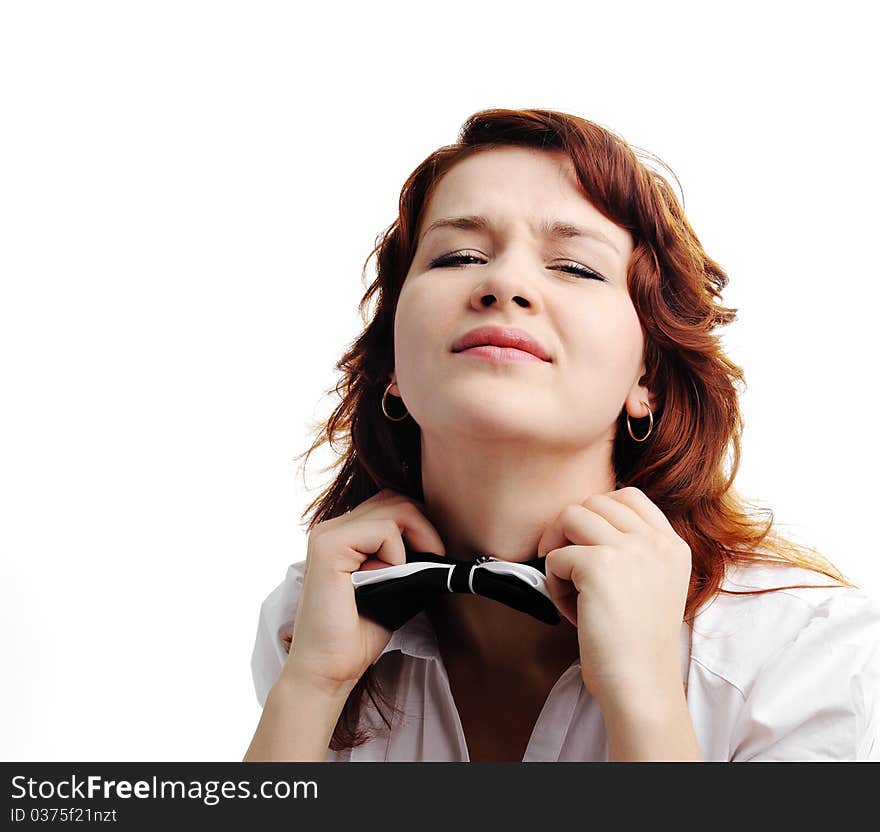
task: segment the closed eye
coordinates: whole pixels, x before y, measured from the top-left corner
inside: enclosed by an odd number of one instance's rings
[[[441,257],[434,260],[429,263],[429,268],[439,268],[458,265],[466,265],[465,261],[476,262],[482,262],[479,258],[473,255],[461,254],[453,254]],[[583,279],[594,279],[607,282],[607,279],[593,270],[575,263],[568,261],[570,265],[561,266],[557,267],[559,270],[574,274]]]

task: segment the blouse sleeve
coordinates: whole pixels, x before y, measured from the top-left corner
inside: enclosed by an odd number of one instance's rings
[[[828,598],[816,606],[806,625],[772,655],[757,672],[753,682],[744,692],[744,703],[731,737],[731,762],[802,761],[880,761],[880,604],[860,590],[843,588],[832,590]]]
[[[269,691],[277,679],[287,659],[287,652],[298,602],[302,586],[305,562],[290,564],[285,579],[268,596],[262,604],[259,615],[255,643],[251,660],[251,667],[257,699],[261,707],[265,707],[265,702]]]

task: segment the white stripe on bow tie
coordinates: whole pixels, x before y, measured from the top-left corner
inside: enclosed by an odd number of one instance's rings
[[[440,568],[448,570],[447,583],[448,587],[456,562],[445,564],[430,562],[414,562],[351,573],[352,581],[355,587],[404,577],[424,569]],[[485,568],[494,573],[511,575],[530,585],[551,600],[549,593],[546,588],[546,576],[539,570],[525,564],[513,562],[496,560],[475,564],[472,568]],[[469,577],[469,587],[473,590]]]

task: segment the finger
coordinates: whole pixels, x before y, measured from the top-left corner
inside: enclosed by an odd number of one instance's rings
[[[401,565],[406,563],[406,555],[399,524],[393,516],[386,515],[365,518],[359,531],[358,543],[361,560],[358,569],[363,568],[364,563],[371,559],[379,561],[382,567],[390,565]]]
[[[620,532],[626,533],[642,530],[646,524],[646,520],[642,516],[632,505],[633,497],[622,500],[615,499],[610,493],[598,493],[589,496],[581,505],[588,510],[600,516]]]
[[[362,514],[365,512],[361,509],[371,509],[377,506],[384,505],[395,498],[401,497],[402,495],[390,488],[384,488],[363,501],[347,513],[356,513]]]
[[[587,571],[588,559],[592,556],[591,550],[599,547],[576,545],[569,545],[551,551],[547,556],[545,563],[546,574],[550,575],[559,580],[572,584],[575,591],[579,592],[586,588],[588,581]]]
[[[406,563],[404,546],[400,538],[400,531],[393,517],[387,514],[373,514],[352,520],[351,515],[344,515],[344,524],[328,526],[321,539],[315,543],[324,554],[315,560],[315,568],[326,569],[336,573],[351,573],[360,570],[365,562],[371,558],[381,560],[383,566]],[[310,568],[311,548],[307,558],[306,577]]]
[[[628,506],[638,514],[650,526],[664,533],[675,532],[674,528],[662,510],[640,489],[631,486],[610,493],[608,496],[615,500]]]
[[[621,533],[618,529],[600,514],[581,505],[570,505],[563,509],[552,523],[545,529],[539,542],[538,555],[543,556],[551,551],[571,544],[580,545],[592,545],[611,544],[618,540]]]
[[[361,565],[358,571],[371,571],[377,569],[387,568],[389,565],[386,561],[369,556]]]
[[[442,555],[446,555],[445,544],[436,529],[414,502],[408,500],[406,502],[394,507],[394,516],[400,528],[401,535],[406,541],[411,549],[436,553]]]
[[[570,589],[571,585],[560,581],[552,577],[548,577],[547,582],[547,588],[550,595],[551,599],[561,615],[567,619],[571,624],[577,627],[578,623],[577,609],[578,605],[578,593]]]
[[[363,521],[372,522],[370,530],[371,534],[361,537],[362,557],[360,569],[371,554],[382,563],[371,564],[368,568],[380,568],[386,565],[402,565],[406,563],[405,540],[412,549],[445,555],[446,551],[438,532],[413,503],[405,501],[395,506],[389,506],[382,514]]]
[[[573,625],[577,626],[577,612],[578,598],[580,592],[576,578],[575,569],[577,558],[576,550],[584,547],[571,546],[552,550],[548,555],[545,563],[546,585],[552,600],[559,610]]]

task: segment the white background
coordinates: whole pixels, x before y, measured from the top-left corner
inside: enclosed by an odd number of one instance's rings
[[[295,456],[308,447],[313,421],[331,412],[336,361],[360,330],[361,269],[378,233],[395,219],[400,188],[409,172],[436,147],[452,142],[468,114],[487,107],[550,107],[590,118],[667,161],[681,180],[687,214],[706,249],[732,276],[723,300],[740,314],[724,336],[730,356],[746,370],[744,457],[737,485],[803,542],[814,543],[853,580],[880,596],[877,535],[878,325],[876,61],[869,3],[538,3],[333,4],[151,1],[9,3],[0,6],[0,661],[0,757],[6,760],[240,760],[260,718],[249,667],[260,603],[305,552],[304,508],[317,491],[328,455],[314,454],[304,483]]]

